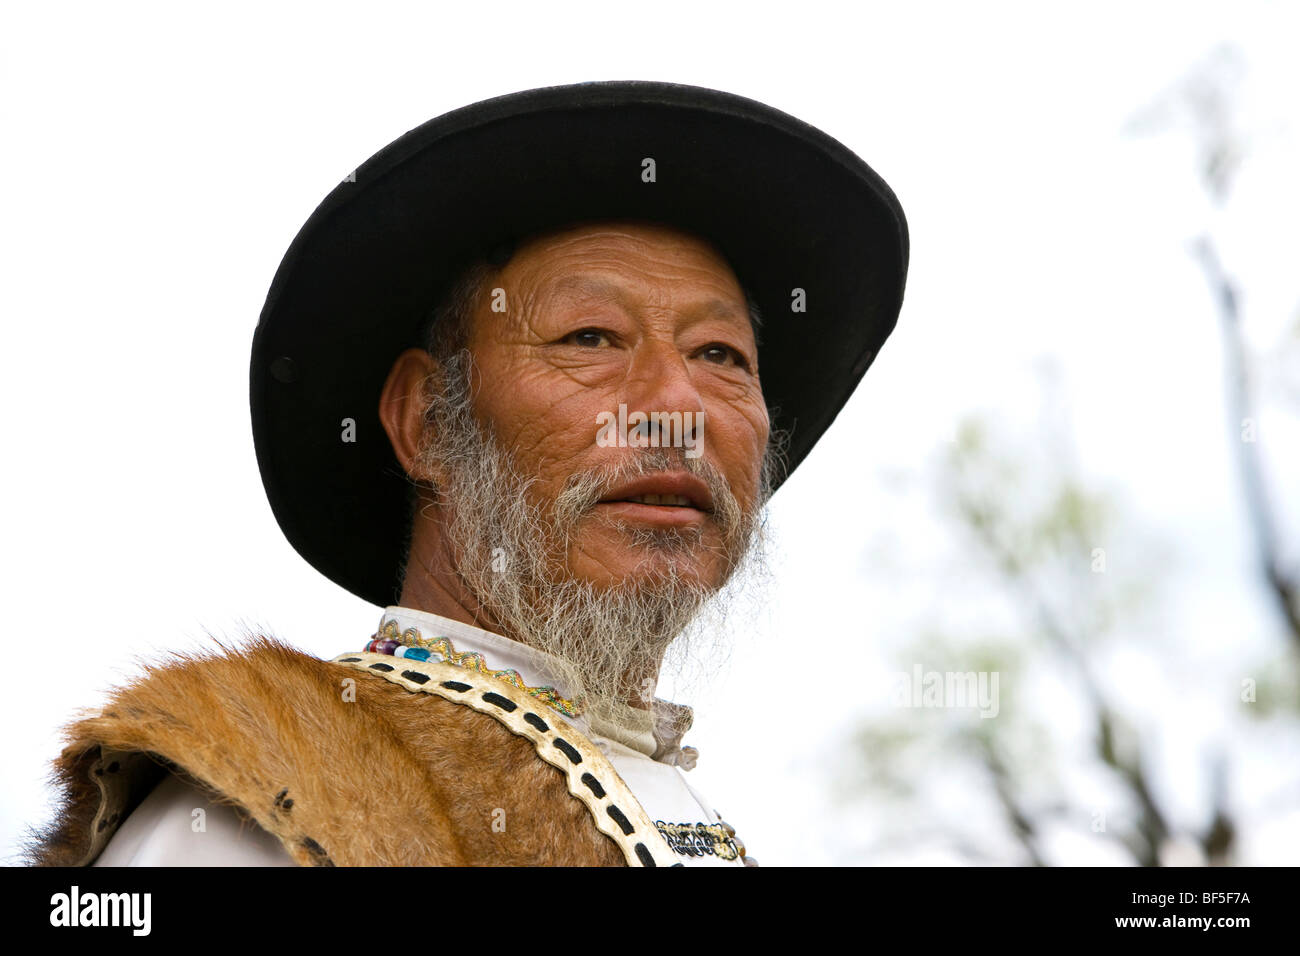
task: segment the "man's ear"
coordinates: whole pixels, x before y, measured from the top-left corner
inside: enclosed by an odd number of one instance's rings
[[[426,473],[419,463],[419,453],[426,424],[424,417],[428,403],[425,390],[427,380],[436,370],[436,364],[429,352],[419,348],[410,348],[400,354],[390,370],[379,400],[379,417],[392,445],[397,460],[411,479],[422,482],[434,482],[435,476]]]

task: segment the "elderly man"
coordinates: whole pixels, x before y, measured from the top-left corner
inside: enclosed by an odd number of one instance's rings
[[[890,190],[859,160],[834,140],[768,107],[715,91],[652,83],[591,83],[501,97],[440,117],[387,147],[340,184],[299,234],[274,280],[253,348],[252,407],[259,462],[270,502],[289,541],[324,574],[387,610],[365,648],[323,662],[271,639],[159,666],[113,696],[100,715],[73,724],[57,767],[65,792],[61,816],[30,848],[33,862],[70,864],[752,864],[736,832],[684,778],[697,754],[682,743],[691,711],[655,696],[669,647],[724,606],[755,550],[764,504],[781,479],[783,451],[796,466],[847,399],[897,320],[907,260],[906,222]]]

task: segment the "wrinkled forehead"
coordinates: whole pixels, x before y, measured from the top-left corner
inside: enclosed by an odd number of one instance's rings
[[[750,327],[758,319],[751,301],[732,266],[718,249],[705,238],[667,225],[635,221],[609,221],[577,224],[528,238],[505,255],[493,283],[524,299],[531,306],[581,301],[609,302],[634,312],[640,309],[671,309],[706,315]]]
[[[603,220],[571,224],[531,236],[514,247],[511,260],[547,260],[568,255],[599,255],[601,251],[616,249],[625,253],[683,266],[691,265],[719,270],[735,279],[730,265],[718,249],[704,237],[671,225],[640,220]]]

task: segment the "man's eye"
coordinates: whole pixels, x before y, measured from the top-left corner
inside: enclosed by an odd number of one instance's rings
[[[594,329],[584,329],[573,333],[566,337],[565,342],[585,347],[599,347],[610,344],[608,337],[604,332]]]
[[[700,354],[702,358],[712,363],[721,365],[732,364],[742,368],[748,368],[748,364],[743,355],[733,348],[717,344],[706,347]]]

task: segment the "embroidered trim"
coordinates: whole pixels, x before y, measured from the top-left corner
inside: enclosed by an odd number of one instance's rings
[[[397,647],[384,648],[383,641],[406,647],[422,648],[441,655],[443,662],[503,680],[520,690],[536,698],[565,716],[578,717],[581,710],[574,701],[564,698],[550,685],[531,687],[526,685],[518,671],[511,669],[494,670],[488,666],[482,654],[475,652],[458,652],[448,637],[425,638],[415,626],[402,631],[394,619],[384,623],[365,648],[366,652],[392,654]]]
[[[616,843],[630,866],[683,866],[609,760],[582,734],[563,721],[545,719],[531,706],[534,698],[516,688],[467,672],[448,662],[405,660],[390,662],[393,657],[371,652],[343,654],[333,659],[332,663],[376,674],[410,692],[434,694],[493,717],[513,733],[531,741],[539,757],[564,773],[569,792],[586,806],[597,829]]]
[[[723,824],[675,824],[657,820],[655,825],[672,850],[678,854],[693,857],[712,855],[728,861],[736,860],[743,854]]]

